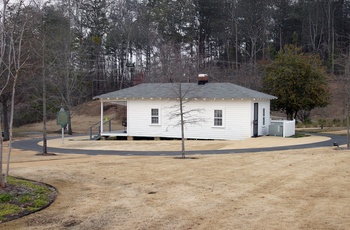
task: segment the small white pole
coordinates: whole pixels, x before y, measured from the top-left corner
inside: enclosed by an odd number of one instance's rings
[[[64,144],[64,128],[62,126],[62,144]]]
[[[99,122],[101,122],[100,127],[100,132],[102,133],[104,130],[103,124],[104,122],[104,117],[103,119],[104,115],[103,111],[104,112],[103,110],[104,104],[102,99],[100,99],[101,105],[101,109],[100,107],[101,111],[100,114],[101,112],[101,118],[100,116],[101,121]]]

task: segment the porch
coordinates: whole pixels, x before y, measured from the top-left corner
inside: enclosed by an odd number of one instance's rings
[[[90,140],[95,140],[104,139],[110,137],[121,137],[121,139],[127,139],[128,136],[127,131],[127,127],[126,114],[120,115],[115,114],[111,115],[110,113],[105,116],[104,112],[106,103],[107,101],[107,106],[115,105],[119,106],[126,107],[127,105],[126,101],[112,100],[108,99],[106,100],[100,100],[101,103],[100,108],[100,121],[95,123],[89,128],[88,133],[89,131]]]
[[[90,140],[97,140],[106,138],[111,137],[125,137],[121,139],[127,139],[128,135],[126,130],[126,122],[124,128],[125,129],[119,130],[121,129],[116,130],[112,130],[112,121],[114,120],[107,120],[103,122],[102,129],[100,123],[101,122],[98,122],[89,128],[89,134]],[[104,130],[103,128],[104,126]]]

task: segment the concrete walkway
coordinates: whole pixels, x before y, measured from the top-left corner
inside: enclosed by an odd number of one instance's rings
[[[325,141],[304,144],[300,144],[284,146],[278,146],[250,148],[251,147],[235,149],[201,150],[186,150],[186,154],[225,154],[257,152],[273,151],[277,151],[295,149],[302,149],[324,147],[330,147],[337,143],[340,145],[346,144],[346,136],[335,135],[329,134],[316,134],[318,135],[311,134],[315,136],[326,137],[330,138]],[[95,150],[89,149],[69,148],[65,148],[51,147],[50,147],[49,143],[47,149],[49,153],[77,154],[98,155],[118,155],[153,156],[169,156],[178,155],[181,153],[178,151],[137,151],[115,150]],[[33,139],[23,140],[17,141],[12,144],[13,148],[38,152],[42,152],[43,147],[39,143],[43,138],[31,138]],[[49,140],[54,137],[50,137]],[[58,139],[57,135],[55,138]]]

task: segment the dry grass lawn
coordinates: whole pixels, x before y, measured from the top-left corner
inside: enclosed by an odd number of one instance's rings
[[[350,229],[350,152],[346,150],[336,150],[332,147],[257,153],[214,155],[196,155],[197,159],[175,159],[169,156],[154,156],[150,157],[59,154],[55,156],[35,156],[35,152],[14,150],[12,154],[10,175],[41,181],[55,186],[59,192],[57,199],[49,208],[22,218],[6,223],[0,224],[0,229],[26,229],[30,230],[55,229],[94,229],[98,230],[121,229],[318,229]],[[78,140],[70,141],[66,140],[63,146],[59,140],[49,141],[49,146],[94,149],[144,150],[167,149],[172,150],[178,147],[178,142],[94,142]],[[272,146],[287,145],[325,140],[312,137],[293,139],[282,139],[266,137],[236,142],[188,142],[188,149],[225,149],[255,147],[263,147],[267,143]],[[87,131],[86,120],[93,124],[98,118],[76,116],[73,124],[82,134]],[[40,131],[40,126],[33,125],[25,130]],[[54,121],[49,124],[51,130],[59,129]]]
[[[123,156],[96,156],[65,154],[47,157],[43,156],[34,156],[34,152],[14,150],[11,167],[11,175],[41,181],[55,186],[59,192],[57,199],[49,208],[22,218],[0,225],[0,229],[211,229],[348,229],[350,225],[350,168],[350,152],[346,150],[336,150],[332,147],[323,148],[275,152],[217,155],[196,155],[197,159],[175,159],[169,156],[149,157]]]

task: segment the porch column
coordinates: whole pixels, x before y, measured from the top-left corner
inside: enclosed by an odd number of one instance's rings
[[[100,100],[101,104],[101,121],[100,130],[101,134],[103,131],[103,125],[104,121],[103,116],[104,118],[103,107],[104,107],[103,104],[103,99]]]

